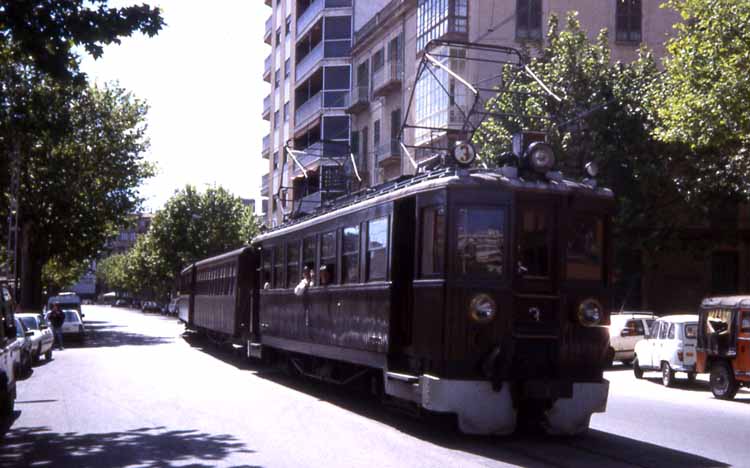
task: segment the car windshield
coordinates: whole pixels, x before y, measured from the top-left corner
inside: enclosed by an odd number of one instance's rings
[[[36,318],[32,317],[21,317],[20,319],[26,328],[32,330],[39,330],[39,326],[37,321]]]
[[[80,322],[78,316],[74,311],[66,310],[64,311],[65,317],[65,322],[72,323]]]

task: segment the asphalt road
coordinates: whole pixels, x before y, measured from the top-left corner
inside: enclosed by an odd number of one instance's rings
[[[540,467],[677,467],[750,466],[750,392],[742,390],[734,403],[714,400],[703,381],[666,390],[659,383],[658,374],[639,382],[628,368],[616,368],[606,374],[611,384],[608,412],[592,418],[592,430],[585,436],[567,439],[525,434],[502,438],[462,436],[444,419],[421,420],[384,407],[368,397],[286,376],[277,370],[238,360],[206,344],[182,337],[183,328],[175,319],[123,309],[84,306],[90,337],[84,344],[71,344],[54,355],[53,361],[36,366],[31,377],[19,382],[15,421],[5,432],[0,449],[0,466],[101,468],[138,467],[334,467],[426,467],[517,466]]]

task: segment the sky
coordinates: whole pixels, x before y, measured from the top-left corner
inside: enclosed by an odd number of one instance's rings
[[[100,83],[115,81],[151,106],[147,118],[150,147],[145,159],[156,163],[158,173],[141,187],[145,211],[159,210],[173,193],[188,184],[204,189],[208,186],[222,186],[243,199],[259,197],[261,176],[268,171],[267,161],[261,158],[262,137],[269,132],[268,122],[262,120],[262,101],[271,88],[262,78],[264,60],[271,48],[263,42],[264,23],[272,10],[261,0],[117,0],[108,2],[110,6],[125,6],[144,3],[161,7],[166,25],[157,36],[150,38],[139,34],[123,39],[121,44],[107,46],[102,57],[96,61],[82,52],[81,67],[91,80]]]

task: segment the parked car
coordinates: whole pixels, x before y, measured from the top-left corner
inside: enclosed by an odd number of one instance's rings
[[[32,343],[32,361],[37,362],[43,354],[46,360],[52,360],[52,350],[54,343],[54,338],[51,330],[46,320],[42,314],[30,313],[23,313],[16,315],[27,329],[34,333],[31,337]]]
[[[142,304],[142,312],[161,312],[162,308],[157,302],[153,301],[144,301]]]
[[[47,311],[51,310],[53,304],[59,304],[61,309],[74,309],[81,312],[81,300],[79,296],[75,293],[69,292],[63,292],[56,296],[51,296],[48,300],[46,310]],[[80,316],[83,316],[82,312]]]
[[[750,387],[750,296],[709,297],[701,303],[697,351],[697,371],[710,373],[710,388],[715,398],[730,400],[734,398],[740,386]]]
[[[178,303],[179,299],[180,298],[176,297],[170,300],[167,310],[168,315],[177,315],[178,311]]]
[[[29,374],[31,370],[32,364],[33,345],[32,340],[33,332],[27,329],[19,318],[15,317],[16,335],[16,340],[12,342],[10,346],[13,351],[14,365],[13,369],[16,376],[24,376]]]
[[[686,314],[662,317],[654,322],[646,339],[639,341],[635,346],[635,359],[633,363],[633,369],[635,377],[641,379],[645,371],[661,371],[663,385],[668,387],[673,385],[675,381],[675,372],[685,372],[689,381],[694,381],[696,374],[696,349],[698,330],[698,315]]]
[[[63,337],[66,338],[70,337],[82,341],[84,340],[86,335],[84,323],[78,311],[73,309],[64,309],[65,319],[62,328]]]
[[[131,305],[131,301],[127,299],[119,299],[115,301],[114,306],[117,307],[130,307]]]
[[[610,346],[607,357],[610,366],[615,359],[626,365],[630,365],[635,356],[635,344],[646,337],[653,322],[658,318],[652,312],[623,312],[611,314],[610,337]]]

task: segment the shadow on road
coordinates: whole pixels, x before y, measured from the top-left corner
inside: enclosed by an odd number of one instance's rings
[[[213,467],[232,454],[251,454],[255,452],[246,448],[244,443],[229,435],[212,435],[193,430],[166,430],[162,427],[143,428],[122,432],[83,434],[75,433],[54,433],[43,427],[10,429],[2,439],[2,447],[0,451],[0,467],[49,466],[53,467],[106,468],[133,466],[152,468],[188,467],[193,468]],[[235,468],[252,468],[254,465],[235,465]],[[197,462],[187,463],[194,458]]]
[[[186,334],[182,336],[191,346],[234,366],[239,369],[253,372],[257,376],[306,394],[349,411],[390,426],[408,435],[449,449],[470,453],[502,462],[531,468],[556,467],[579,467],[634,466],[649,468],[683,468],[728,467],[726,463],[601,431],[591,430],[585,435],[577,437],[556,437],[532,434],[519,434],[503,437],[483,437],[462,435],[458,432],[454,417],[444,415],[417,413],[402,407],[386,406],[376,398],[361,390],[331,385],[288,374],[276,367],[249,360],[238,354],[216,346],[192,334]]]
[[[145,346],[165,344],[173,342],[173,338],[152,336],[122,331],[117,329],[125,327],[122,325],[117,325],[106,322],[85,321],[86,336],[83,341],[70,338],[66,338],[64,345],[67,348],[88,348],[107,347],[130,346]]]

